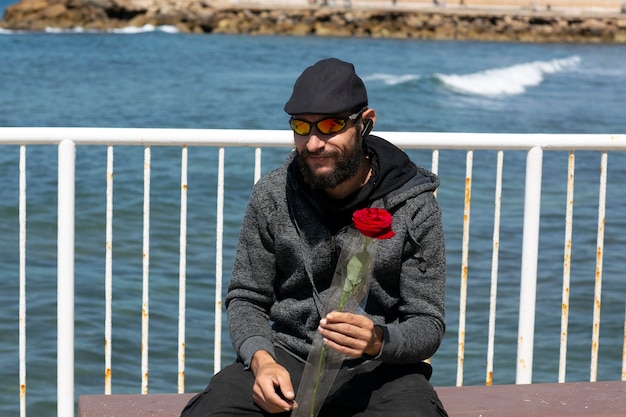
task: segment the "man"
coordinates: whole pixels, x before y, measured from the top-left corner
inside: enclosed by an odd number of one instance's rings
[[[376,121],[376,112],[369,107],[366,88],[350,63],[331,58],[320,61],[305,70],[295,83],[292,95],[285,105],[294,135],[295,148],[284,165],[263,177],[255,186],[245,214],[226,303],[231,339],[239,360],[214,376],[206,390],[192,399],[183,412],[182,416],[250,416],[289,415],[296,406],[296,392],[313,339],[318,331],[322,335],[326,346],[347,356],[318,417],[379,416],[391,417],[447,416],[429,380],[433,368],[423,361],[435,353],[444,334],[445,252],[440,210],[433,193],[440,182],[435,175],[415,165],[404,152],[383,139],[369,134]],[[368,300],[363,315],[334,311],[322,318],[324,299],[332,279],[346,227],[350,225],[353,211],[366,207],[384,208],[393,215],[394,236],[379,243]]]

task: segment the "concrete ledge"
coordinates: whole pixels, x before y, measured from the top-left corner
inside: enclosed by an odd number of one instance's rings
[[[438,387],[437,391],[450,417],[528,417],[574,417],[578,416],[609,417],[626,417],[626,381],[605,381],[603,382],[552,383],[546,384],[445,387]],[[78,417],[178,417],[182,409],[194,394],[158,394],[86,395],[80,396],[78,404]]]

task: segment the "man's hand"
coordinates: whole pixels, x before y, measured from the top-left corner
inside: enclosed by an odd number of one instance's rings
[[[372,320],[365,316],[351,313],[345,313],[333,311],[320,321],[320,325],[318,330],[324,338],[324,343],[331,348],[352,358],[357,358],[364,355],[375,356],[379,354],[382,347],[383,335],[383,331],[379,326],[375,326]]]
[[[253,388],[253,399],[255,403],[267,412],[274,413],[289,411],[295,407],[295,395],[289,372],[284,367],[277,363],[269,353],[263,350],[255,352],[251,364],[252,370],[255,376],[255,382]]]

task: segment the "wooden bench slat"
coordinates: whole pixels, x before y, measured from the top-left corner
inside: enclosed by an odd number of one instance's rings
[[[609,381],[607,382],[547,383],[540,384],[451,387],[436,388],[438,393],[450,417],[566,417],[586,416],[592,417],[626,417],[626,381]]]
[[[592,417],[626,417],[626,381],[604,381],[599,382],[549,383],[521,385],[469,386],[463,387],[437,387],[437,391],[450,417],[575,417],[579,416]],[[78,410],[78,417],[178,417],[182,409],[194,394],[147,394],[83,395],[79,397]]]
[[[187,403],[195,394],[191,393],[184,394],[124,394],[102,395],[84,395],[79,397],[78,406],[78,417],[179,417],[181,411]]]

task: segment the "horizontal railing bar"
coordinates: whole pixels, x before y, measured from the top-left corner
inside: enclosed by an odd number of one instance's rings
[[[0,144],[8,142],[13,143],[30,145],[35,144],[46,144],[55,145],[64,139],[70,139],[78,145],[96,145],[100,144],[140,146],[227,146],[244,146],[279,147],[292,146],[293,140],[291,130],[255,130],[233,129],[171,129],[149,128],[88,128],[76,127],[60,128],[18,127],[16,128],[0,128]]]
[[[505,150],[523,150],[528,151],[536,146],[546,150],[626,150],[626,135],[594,134],[537,134],[483,133],[435,132],[381,132],[376,133],[400,147],[408,149],[429,149],[434,148],[438,149]]]
[[[57,144],[64,139],[70,139],[78,145],[101,145],[188,146],[218,146],[287,147],[292,146],[293,140],[292,132],[288,130],[203,129],[118,128],[67,127],[9,127],[0,129],[0,144],[18,144],[22,145],[43,144]],[[549,150],[626,150],[626,134],[555,134],[493,133],[429,132],[384,132],[375,132],[403,149],[466,149],[529,150],[536,146]]]

